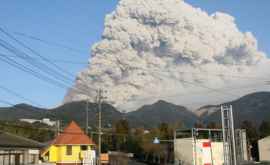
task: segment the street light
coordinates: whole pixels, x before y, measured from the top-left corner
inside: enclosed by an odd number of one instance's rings
[[[162,140],[161,140],[157,137],[155,137],[153,141],[153,144],[160,144],[160,142],[169,142],[173,143],[174,141],[174,139]]]
[[[153,141],[154,144],[159,144],[160,142],[160,141],[156,136]]]

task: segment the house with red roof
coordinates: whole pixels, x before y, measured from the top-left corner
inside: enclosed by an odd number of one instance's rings
[[[42,152],[41,156],[46,162],[55,163],[58,165],[78,165],[85,164],[90,165],[95,164],[96,157],[94,148],[95,146],[94,142],[91,140],[73,120],[64,130],[64,131],[57,136],[46,149]]]

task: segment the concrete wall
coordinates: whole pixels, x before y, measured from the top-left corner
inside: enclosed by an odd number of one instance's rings
[[[200,139],[196,141],[196,158],[197,156],[196,165],[212,164],[215,165],[222,165],[224,161],[223,152],[223,142],[212,142],[208,139]],[[205,144],[209,144],[209,146],[204,146],[204,142]]]
[[[209,139],[202,139],[196,140],[196,144],[192,142],[192,138],[184,138],[180,139],[176,139],[174,147],[175,153],[175,164],[177,165],[181,164],[182,165],[193,165],[196,161],[196,165],[201,165],[210,163],[211,164],[218,165],[222,165],[224,161],[223,154],[223,143],[221,142],[211,142],[211,144],[207,147],[206,147],[202,144],[206,143],[210,143]]]
[[[260,161],[270,161],[270,136],[267,137],[258,141],[259,149],[259,155]]]
[[[223,164],[224,160],[223,153],[223,143],[221,142],[214,142],[216,143],[212,143],[212,153],[213,157],[212,155],[213,163],[215,165],[219,165]]]
[[[193,163],[193,151],[192,142],[192,138],[183,138],[181,139],[175,139],[174,146],[175,160],[175,164],[178,165],[178,164],[185,165],[192,165]]]

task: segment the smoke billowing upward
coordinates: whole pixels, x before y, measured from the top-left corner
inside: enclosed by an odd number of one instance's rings
[[[244,94],[257,90],[266,90],[265,81],[262,77],[267,77],[268,67],[269,62],[264,53],[258,51],[257,45],[257,41],[253,35],[249,32],[244,33],[240,31],[234,21],[233,17],[227,14],[218,12],[210,15],[200,9],[195,8],[180,0],[121,0],[118,5],[115,11],[105,17],[105,28],[103,33],[102,40],[95,44],[92,48],[90,63],[88,67],[78,75],[74,86],[85,91],[85,93],[71,88],[65,98],[65,102],[78,100],[82,100],[87,98],[94,99],[96,94],[94,90],[84,90],[87,85],[92,89],[102,88],[108,91],[106,95],[109,101],[113,101],[115,106],[121,109],[133,110],[139,106],[161,99],[192,107],[231,100]]]

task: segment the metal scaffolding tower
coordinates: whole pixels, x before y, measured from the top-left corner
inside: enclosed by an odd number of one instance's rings
[[[221,108],[222,125],[223,139],[224,160],[224,165],[237,165],[236,154],[235,138],[234,123],[233,116],[232,105],[228,106],[222,105]]]

